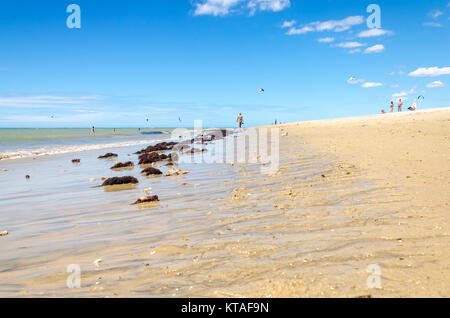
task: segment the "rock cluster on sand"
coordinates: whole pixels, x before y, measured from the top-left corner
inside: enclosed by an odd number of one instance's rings
[[[159,169],[151,167],[147,168],[141,171],[141,174],[146,176],[153,175],[162,175],[162,173]]]
[[[72,163],[77,164],[75,163],[80,163],[81,160],[79,159],[72,159]]]
[[[151,195],[153,196],[148,196],[142,197],[137,200],[133,203],[131,204],[139,204],[144,203],[155,202],[159,201],[159,199],[157,195]]]
[[[125,176],[123,177],[114,177],[106,179],[101,186],[117,185],[124,184],[136,184],[140,182],[135,178],[131,176]]]
[[[124,163],[118,162],[113,166],[109,169],[116,169],[127,168],[134,167],[134,166],[133,162],[129,161]]]
[[[107,154],[98,157],[98,159],[105,159],[118,157],[118,155],[114,153],[105,153]]]

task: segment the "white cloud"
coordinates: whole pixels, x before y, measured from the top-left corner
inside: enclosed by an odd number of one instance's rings
[[[426,85],[427,88],[432,88],[443,87],[446,85],[443,82],[439,81],[435,81]]]
[[[284,21],[281,27],[282,28],[289,28],[293,26],[294,24],[295,26],[296,21],[294,20],[290,20],[292,21]]]
[[[433,10],[429,13],[429,17],[430,16],[435,19],[440,16],[443,15],[443,12],[437,9]]]
[[[286,34],[289,35],[293,35],[304,34],[306,33],[315,31],[315,29],[313,27],[309,26],[303,26],[305,27],[298,28],[292,27],[294,28],[290,28]]]
[[[427,22],[423,24],[424,26],[437,27],[443,27],[443,25],[439,23],[433,22]]]
[[[321,38],[317,39],[318,42],[323,43],[329,43],[334,41],[335,39],[332,37],[324,37],[326,38]]]
[[[356,48],[361,47],[367,45],[359,42],[354,41],[356,42],[344,42],[333,45],[336,47],[347,48]]]
[[[250,0],[248,3],[248,8],[250,8],[251,12],[251,14],[253,14],[258,10],[263,11],[267,11],[278,12],[290,7],[290,0]]]
[[[384,35],[388,35],[392,34],[392,32],[387,30],[376,28],[372,29],[371,29],[363,31],[358,34],[358,37],[363,38],[380,36]]]
[[[441,68],[437,67],[431,67],[427,68],[423,67],[419,68],[412,72],[408,74],[409,76],[416,77],[432,77],[444,75],[449,75],[450,73],[450,67],[445,67]]]
[[[412,90],[406,91],[402,91],[398,93],[393,94],[392,97],[396,98],[405,97],[411,94],[412,94],[416,93],[415,88],[410,89]]]
[[[250,10],[250,15],[252,15],[257,11],[267,11],[278,12],[290,7],[290,0],[195,0],[193,4],[195,8],[194,15],[203,15],[224,16],[229,14],[234,11],[238,11],[245,8]]]
[[[240,3],[243,0],[206,0],[202,2],[197,2],[193,4],[196,8],[194,12],[195,15],[214,15],[212,16],[226,15],[230,13],[230,9]]]
[[[323,22],[314,22],[317,31],[333,31],[338,32],[345,31],[356,25],[359,25],[365,22],[364,17],[360,16],[351,16],[341,20],[331,20]]]
[[[289,30],[287,34],[290,35],[300,34],[304,34],[310,32],[316,32],[327,31],[340,32],[348,30],[357,25],[363,24],[365,20],[363,16],[350,16],[346,18],[341,20],[330,20],[322,22],[318,21],[307,24],[299,28],[294,27]]]
[[[360,87],[367,88],[372,88],[382,86],[384,85],[382,83],[372,82],[367,82],[361,85],[363,86]]]
[[[385,49],[384,45],[380,44],[378,44],[367,48],[364,52],[366,54],[379,53],[384,51]]]

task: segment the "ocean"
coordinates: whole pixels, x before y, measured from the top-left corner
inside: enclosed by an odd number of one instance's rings
[[[118,129],[108,128],[97,128],[93,134],[89,128],[0,128],[0,159],[14,159],[47,155],[69,153],[90,150],[124,147],[147,144],[150,142],[157,142],[165,140],[171,137],[172,128],[149,128],[138,130],[138,128],[122,128]]]

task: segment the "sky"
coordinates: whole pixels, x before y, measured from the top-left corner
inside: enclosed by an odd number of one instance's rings
[[[21,0],[1,0],[0,5],[0,127],[192,127],[195,120],[202,120],[205,127],[235,127],[237,113],[242,112],[246,127],[281,122],[288,122],[376,114],[389,109],[390,101],[404,100],[407,108],[419,94],[425,97],[422,108],[450,107],[450,0],[413,1],[387,0],[358,1],[346,0],[154,0],[150,1],[54,0],[27,1]],[[370,16],[374,11],[366,12],[370,4],[379,5],[379,25]],[[79,20],[70,15],[76,11],[66,10],[71,3],[80,7]],[[78,21],[80,27],[68,28]]]

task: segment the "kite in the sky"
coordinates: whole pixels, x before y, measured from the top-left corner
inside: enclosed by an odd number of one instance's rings
[[[149,120],[149,118],[146,114],[146,119],[145,119],[147,123]]]
[[[265,91],[263,88],[259,88],[258,91],[259,92],[261,93]]]
[[[178,118],[179,122],[181,122],[182,121],[180,115]]]
[[[349,78],[348,81],[350,83],[356,81],[356,78],[357,77],[353,76]]]

